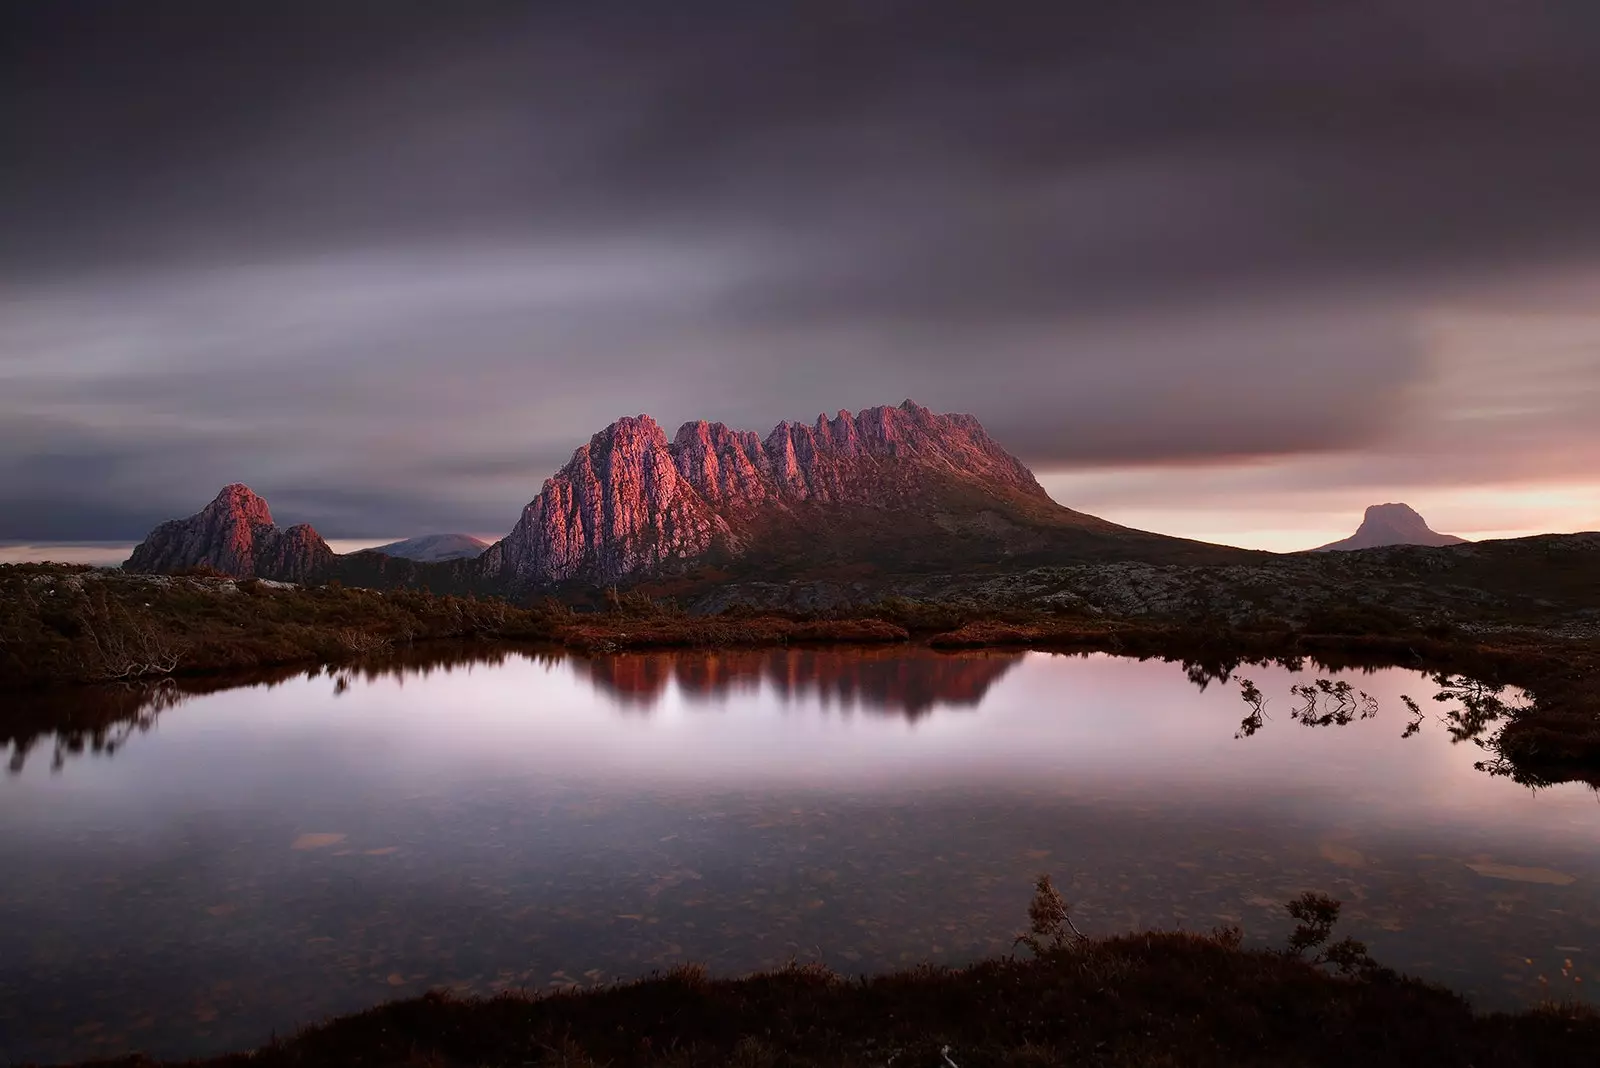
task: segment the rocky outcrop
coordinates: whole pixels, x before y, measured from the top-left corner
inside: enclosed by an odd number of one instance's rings
[[[1342,551],[1400,545],[1437,546],[1464,544],[1466,539],[1433,531],[1421,515],[1404,503],[1387,503],[1366,508],[1363,520],[1355,535],[1320,547],[1312,551]]]
[[[235,578],[256,577],[298,582],[327,567],[335,558],[330,548],[310,525],[297,525],[281,531],[276,527],[266,501],[241,483],[226,486],[211,503],[191,517],[162,523],[139,544],[123,567],[128,571],[152,573],[169,572],[204,566]]]
[[[908,400],[898,407],[874,407],[854,416],[842,410],[832,419],[820,415],[814,425],[782,422],[761,440],[753,432],[731,430],[720,423],[692,422],[680,428],[670,448],[679,470],[704,498],[716,504],[737,508],[770,500],[884,504],[925,491],[930,476],[957,479],[1049,499],[1027,468],[990,438],[976,419],[968,415],[939,415]]]
[[[485,552],[482,561],[486,576],[520,587],[559,582],[580,576],[602,581],[660,569],[666,564],[704,556],[720,543],[730,550],[738,549],[728,525],[678,469],[672,449],[662,429],[647,415],[620,419],[591,439],[554,478],[547,480],[510,534]]]
[[[902,516],[921,507],[928,515],[941,508],[947,534],[967,516],[987,508],[1014,511],[1019,503],[1084,528],[1120,529],[1055,505],[1022,462],[1003,450],[971,415],[940,415],[910,402],[817,419],[814,424],[782,423],[765,436],[704,421],[685,423],[671,440],[649,416],[623,418],[592,438],[528,505],[514,530],[483,555],[485,576],[519,588],[580,579],[606,583],[713,560],[738,558],[780,537],[803,543],[808,529],[838,520],[837,505]],[[946,507],[952,490],[965,497],[959,508]],[[831,514],[819,520],[818,505]]]

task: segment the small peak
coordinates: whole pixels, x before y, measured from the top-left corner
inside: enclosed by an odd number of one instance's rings
[[[647,413],[634,416],[625,416],[616,420],[591,438],[591,445],[602,447],[605,443],[625,439],[645,438],[657,440],[664,444],[667,440],[664,430]]]
[[[703,419],[689,421],[680,425],[674,437],[675,443],[683,443],[697,438],[708,439],[712,432],[712,424]]]
[[[619,417],[610,423],[605,429],[609,430],[621,427],[656,426],[655,422],[652,417],[644,413],[634,415],[627,415]]]
[[[244,483],[232,483],[223,487],[214,500],[218,501],[243,500],[259,500],[263,499]]]
[[[303,545],[313,548],[327,549],[325,541],[310,523],[300,523],[287,528],[283,533],[283,537],[286,543]]]
[[[266,500],[242,483],[233,483],[224,487],[208,506],[208,510],[222,510],[237,514],[254,522],[270,524],[273,522]]]

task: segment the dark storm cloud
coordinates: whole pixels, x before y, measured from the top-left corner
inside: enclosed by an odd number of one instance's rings
[[[191,4],[149,2],[12,4],[0,34],[0,416],[15,426],[0,488],[11,528],[64,523],[37,495],[52,457],[105,450],[83,487],[99,499],[191,509],[233,477],[279,488],[278,512],[352,535],[443,525],[503,530],[551,467],[611,417],[646,410],[668,422],[705,415],[751,426],[910,397],[972,412],[1035,466],[1191,461],[1356,449],[1392,433],[1435,372],[1408,322],[1415,308],[1487,279],[1590,262],[1600,241],[1600,143],[1592,136],[1600,90],[1600,7],[1587,3],[1450,2],[1046,4],[897,3]],[[299,488],[304,512],[292,516],[279,498]]]

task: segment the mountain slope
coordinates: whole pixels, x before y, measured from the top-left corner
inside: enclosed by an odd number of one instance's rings
[[[1352,536],[1317,548],[1310,551],[1343,551],[1399,545],[1438,546],[1464,544],[1466,539],[1433,531],[1419,513],[1403,503],[1387,503],[1366,508],[1362,523]]]
[[[420,536],[383,545],[362,551],[421,562],[438,562],[451,560],[477,558],[490,544],[470,535],[455,533],[445,533]]]

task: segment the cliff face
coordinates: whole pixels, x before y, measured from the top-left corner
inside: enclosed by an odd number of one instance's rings
[[[854,416],[842,410],[832,420],[820,415],[814,425],[782,422],[761,440],[753,432],[732,430],[719,423],[694,422],[681,426],[670,449],[680,473],[710,502],[736,508],[772,500],[889,504],[925,489],[929,475],[960,479],[1048,499],[1028,469],[994,442],[971,415],[939,415],[908,401],[898,407],[874,407]]]
[[[1312,551],[1339,551],[1397,545],[1441,546],[1465,543],[1465,539],[1433,531],[1422,516],[1403,502],[1368,506],[1363,521],[1355,534],[1348,538],[1322,546]]]
[[[235,577],[258,577],[300,582],[332,561],[335,554],[309,525],[299,525],[280,531],[274,523],[266,501],[240,483],[226,486],[211,503],[191,517],[162,523],[137,546],[124,568],[140,572],[170,572],[203,565]]]
[[[487,550],[481,560],[486,576],[517,586],[539,585],[583,576],[602,581],[658,569],[672,561],[683,561],[706,554],[721,539],[730,549],[737,548],[727,524],[688,480],[681,476],[663,430],[644,415],[620,420],[593,437],[527,506],[512,532]]]
[[[528,505],[513,532],[483,555],[486,577],[522,587],[580,578],[603,582],[659,571],[712,556],[737,557],[758,546],[777,526],[804,527],[818,504],[900,511],[933,501],[936,492],[958,486],[997,503],[1023,501],[1075,516],[1052,502],[1025,466],[998,446],[972,416],[936,414],[910,402],[818,419],[814,425],[782,423],[765,436],[703,421],[684,424],[671,441],[649,416],[624,418],[593,437]]]

